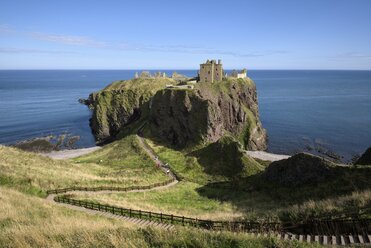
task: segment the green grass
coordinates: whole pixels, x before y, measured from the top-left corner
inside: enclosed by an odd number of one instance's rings
[[[162,145],[155,143],[148,139],[145,140],[149,144],[160,159],[162,161],[169,164],[172,170],[183,180],[200,183],[205,183],[212,180],[213,177],[203,172],[203,167],[200,165],[195,157],[189,156],[180,151],[177,151]]]
[[[164,162],[168,162],[173,170],[180,176],[183,182],[177,186],[167,189],[163,192],[133,193],[123,195],[98,196],[94,197],[95,200],[119,206],[170,213],[201,218],[224,219],[239,217],[250,219],[270,218],[275,220],[290,221],[295,221],[313,218],[322,218],[327,215],[339,216],[350,211],[354,212],[371,206],[371,184],[370,175],[371,167],[335,167],[336,174],[325,182],[317,185],[307,185],[295,188],[282,186],[266,181],[260,174],[270,162],[264,161],[256,161],[247,156],[237,159],[235,146],[230,146],[230,139],[222,140],[220,144],[214,144],[210,147],[194,149],[198,152],[186,151],[177,151],[159,144],[147,139],[148,143]],[[234,174],[241,174],[238,178],[230,176]]]
[[[216,233],[178,227],[171,231],[159,229],[144,228],[128,222],[91,215],[50,203],[42,199],[24,194],[13,190],[0,187],[0,244],[0,248],[49,247],[164,247],[315,247],[311,245],[299,244],[295,242],[285,242],[272,238],[258,238],[243,234],[234,234],[227,232]]]
[[[162,161],[169,163],[170,166],[180,178],[184,180],[201,184],[205,184],[210,182],[232,180],[238,180],[238,178],[255,174],[263,170],[265,168],[249,156],[245,155],[236,142],[230,137],[223,137],[217,142],[203,146],[194,147],[194,150],[189,151],[185,150],[179,151],[170,148],[148,139],[146,141],[152,148]]]
[[[119,141],[111,144],[95,152],[79,158],[69,161],[54,160],[34,153],[26,152],[11,147],[0,146],[0,185],[13,188],[31,194],[41,196],[45,196],[46,190],[74,186],[121,186],[146,185],[167,180],[167,176],[161,171],[155,168],[152,160],[143,151],[139,145],[136,136],[133,135]]]
[[[201,195],[198,191],[202,186],[198,184],[189,182],[181,182],[174,186],[161,190],[156,190],[149,192],[141,192],[121,193],[106,195],[91,195],[83,194],[74,195],[73,198],[87,200],[127,208],[146,210],[147,211],[160,212],[177,215],[205,219],[232,220],[233,218],[242,217],[243,213],[230,203],[215,199],[211,199],[205,196]]]

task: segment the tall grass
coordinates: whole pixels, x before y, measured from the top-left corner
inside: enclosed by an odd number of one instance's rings
[[[15,148],[0,146],[0,185],[15,188],[21,191],[40,196],[45,196],[45,191],[49,189],[76,186],[119,186],[146,185],[167,180],[167,176],[155,167],[152,161],[144,152],[138,144],[135,136],[129,136],[122,140],[97,151],[91,154],[69,161],[54,160],[34,153],[21,151]]]
[[[245,234],[234,234],[226,232],[216,233],[183,228],[179,227],[172,231],[157,229],[145,228],[143,229],[136,225],[122,221],[89,215],[75,210],[70,210],[56,204],[47,202],[39,198],[21,193],[11,189],[0,187],[0,248],[51,247],[162,247],[314,247],[314,245],[306,245],[295,242],[284,242],[271,238],[254,238]]]

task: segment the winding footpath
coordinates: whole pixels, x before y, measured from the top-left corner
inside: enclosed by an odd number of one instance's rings
[[[69,204],[56,202],[54,199],[58,194],[49,194],[46,199],[47,201],[64,206],[71,209],[80,211],[85,213],[90,214],[112,218],[122,220],[128,221],[142,226],[151,226],[160,228],[171,229],[175,227],[170,224],[163,223],[152,221],[131,217],[115,215],[111,213],[88,209],[83,207],[71,205]],[[170,169],[166,164],[159,160],[150,147],[144,141],[143,137],[137,136],[141,146],[146,152],[150,157],[159,167],[165,174],[167,174],[172,181],[165,185],[151,188],[149,189],[136,189],[125,192],[139,192],[159,190],[165,189],[172,186],[177,185],[178,181],[173,173]],[[123,192],[121,191],[112,190],[92,191],[74,191],[65,192],[64,194],[69,193],[90,195],[103,194],[109,194]]]
[[[76,190],[72,189],[70,190],[66,190],[62,193],[57,192],[49,194],[46,199],[47,201],[75,210],[89,214],[127,221],[142,226],[150,226],[169,230],[173,229],[175,225],[168,223],[161,222],[145,219],[114,214],[107,211],[98,210],[94,209],[90,209],[87,207],[73,205],[66,203],[58,202],[54,199],[59,196],[62,196],[69,193],[79,194],[83,193],[89,195],[118,193],[123,191],[119,189],[115,190],[95,190],[89,191],[89,189],[81,190]],[[284,240],[297,240],[301,242],[306,242],[310,243],[315,242],[325,245],[347,246],[352,245],[356,245],[371,246],[371,235],[367,234],[361,235],[345,235],[337,236],[315,235],[297,235],[289,233],[281,233],[267,232],[265,233],[247,233],[245,234],[254,237],[273,237]],[[166,184],[154,187],[150,186],[146,189],[133,189],[125,190],[125,192],[139,192],[161,190],[174,186],[178,183],[178,177],[172,172],[170,167],[158,158],[152,149],[148,146],[143,137],[137,135],[139,142],[141,146],[149,156],[157,165],[169,178],[169,180]],[[205,232],[210,232],[210,230],[198,229]]]

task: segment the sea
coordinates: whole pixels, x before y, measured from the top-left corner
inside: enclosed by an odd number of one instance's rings
[[[267,131],[269,139],[268,144],[268,151],[281,154],[293,154],[297,152],[304,151],[315,153],[327,151],[339,155],[343,161],[350,161],[352,157],[365,151],[367,147],[371,146],[371,71],[337,71],[315,70],[250,70],[247,75],[255,81],[257,87],[260,116],[263,126]],[[44,136],[65,134],[81,136],[76,146],[81,147],[90,147],[96,144],[89,125],[89,119],[92,113],[86,106],[79,103],[78,99],[87,98],[90,93],[97,91],[114,81],[133,78],[135,73],[141,70],[0,70],[0,144],[10,145],[21,141]],[[196,76],[197,70],[177,70],[177,72],[189,76]],[[173,71],[169,70],[159,70],[171,75]]]

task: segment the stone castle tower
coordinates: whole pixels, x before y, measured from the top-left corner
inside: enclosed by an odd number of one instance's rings
[[[207,60],[206,63],[202,64],[200,64],[199,77],[199,81],[202,82],[211,82],[211,83],[215,82],[222,81],[223,76],[224,74],[223,67],[220,59],[217,64],[215,60]]]

